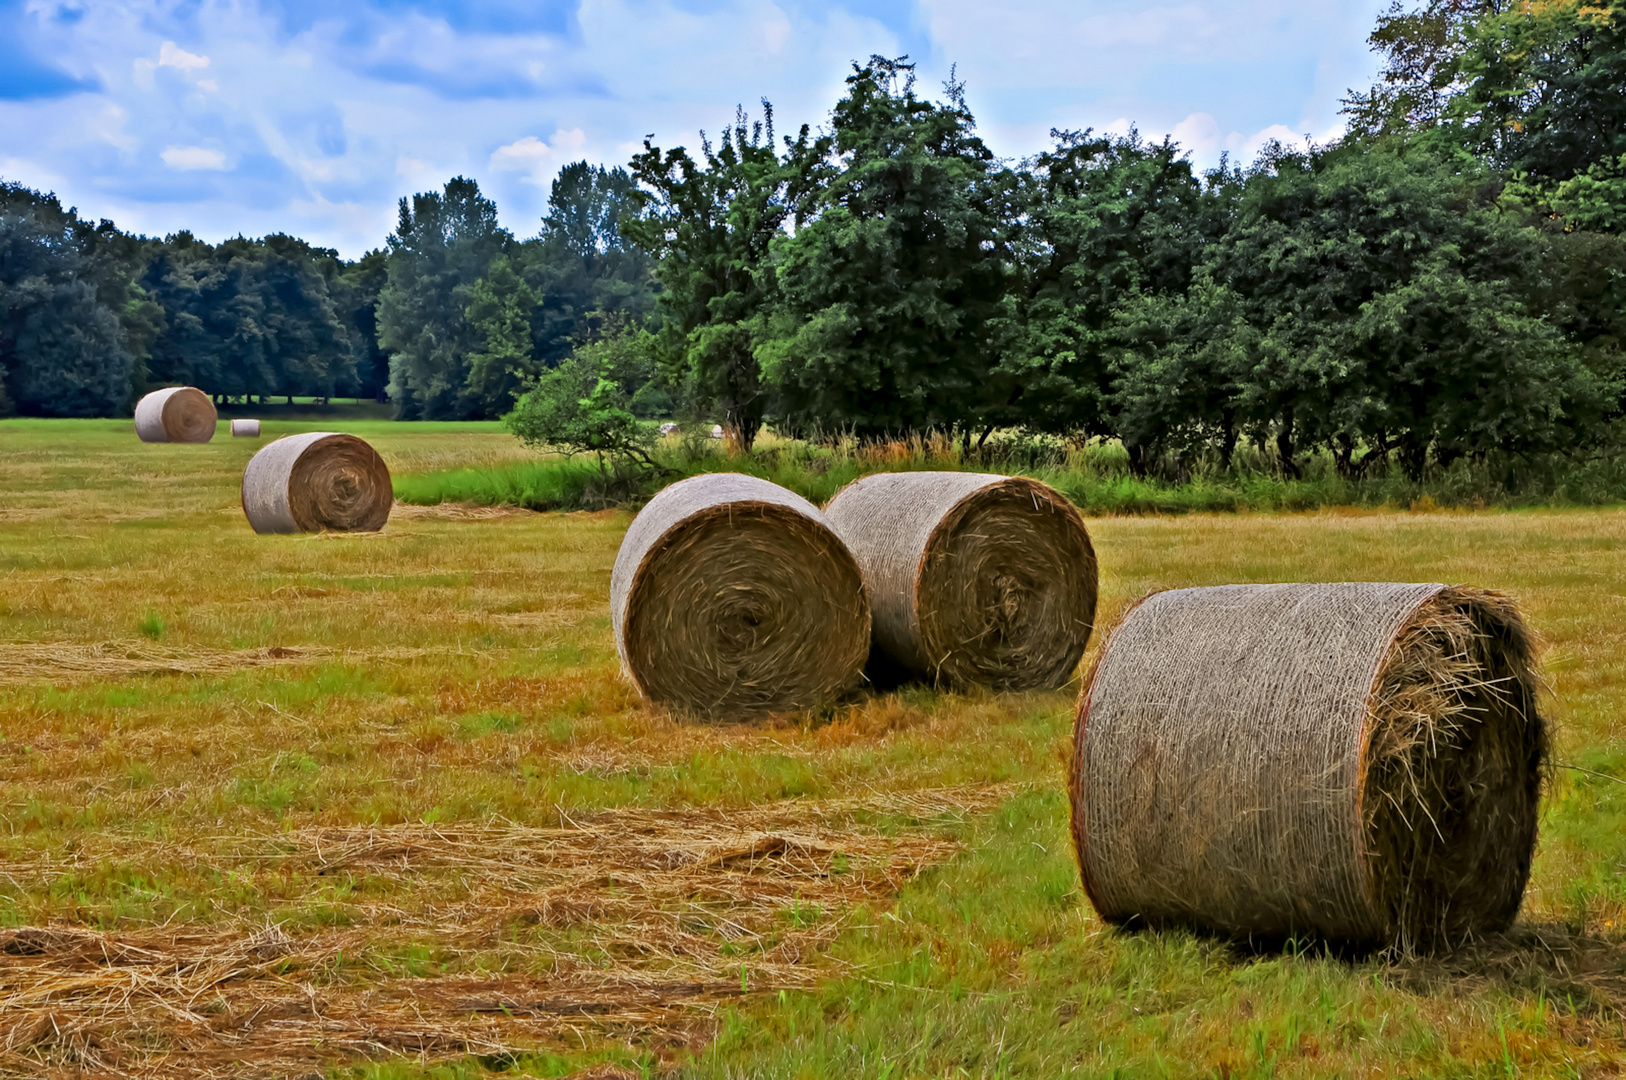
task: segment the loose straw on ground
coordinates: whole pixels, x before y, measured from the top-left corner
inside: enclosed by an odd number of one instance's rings
[[[1097,595],[1097,564],[1089,536],[1076,508],[1052,488],[1027,478],[956,472],[910,472],[870,475],[847,486],[827,505],[826,516],[860,562],[870,595],[878,656],[912,674],[956,686],[982,685],[1004,690],[1050,688],[1064,684],[1075,670],[1092,631]]]
[[[214,437],[217,420],[217,412],[210,397],[194,387],[172,387],[151,392],[139,400],[134,413],[134,423],[139,438],[145,442],[205,443]]]
[[[1304,934],[1353,945],[1434,948],[1506,929],[1519,909],[1534,847],[1546,728],[1537,708],[1532,639],[1511,599],[1495,592],[1434,584],[1343,583],[1223,586],[1156,593],[1131,611],[1106,644],[1080,703],[1070,781],[1074,839],[1086,891],[1098,912],[1112,923],[1190,924],[1228,935],[1280,938]]]
[[[612,621],[623,666],[647,700],[703,716],[729,718],[818,707],[859,684],[870,636],[870,612],[858,566],[815,505],[766,480],[735,474],[708,474],[678,482],[659,493],[635,518],[618,552],[611,583]]]
[[[377,531],[387,522],[393,501],[393,490],[387,465],[371,446],[355,436],[329,432],[314,432],[280,438],[257,452],[246,467],[242,487],[242,506],[256,533],[287,533],[324,531]]]

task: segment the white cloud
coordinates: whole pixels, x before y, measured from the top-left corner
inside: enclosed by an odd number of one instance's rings
[[[191,53],[177,47],[173,41],[167,41],[161,46],[157,66],[174,68],[182,71],[197,70],[210,66],[210,57]]]
[[[1225,146],[1226,140],[1214,116],[1204,111],[1189,115],[1174,127],[1169,134],[1196,159],[1205,161],[1215,158]]]
[[[589,143],[584,131],[579,127],[564,131],[556,131],[550,144],[532,136],[526,136],[512,143],[500,147],[490,155],[490,166],[501,172],[524,171],[532,183],[542,183],[547,174],[564,164],[580,158]]]
[[[181,171],[195,171],[202,170],[217,171],[226,169],[226,154],[219,150],[196,146],[168,146],[161,152],[160,157],[170,168]]]

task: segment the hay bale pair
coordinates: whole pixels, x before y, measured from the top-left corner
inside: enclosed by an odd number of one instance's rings
[[[1105,644],[1080,701],[1070,779],[1073,838],[1086,892],[1101,916],[1114,923],[1189,924],[1227,935],[1274,939],[1303,934],[1363,946],[1434,947],[1507,928],[1519,908],[1535,841],[1545,728],[1538,706],[1531,637],[1511,600],[1495,592],[1430,584],[1345,583],[1224,586],[1159,592],[1133,608]]]
[[[387,464],[367,442],[352,435],[330,432],[310,432],[276,439],[256,453],[245,468],[241,492],[242,507],[253,529],[260,534],[332,531],[377,531],[386,524],[393,502],[393,488]]]
[[[1094,555],[1081,519],[1066,500],[1035,481],[949,472],[868,477],[844,488],[825,511],[768,481],[735,474],[712,474],[683,480],[660,493],[636,518],[619,552],[612,578],[612,620],[624,668],[645,698],[702,715],[733,716],[816,707],[857,687],[873,650],[910,672],[947,683],[1013,689],[1058,685],[1069,677],[1086,646],[1097,594]]]

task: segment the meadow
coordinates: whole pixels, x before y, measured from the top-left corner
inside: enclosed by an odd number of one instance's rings
[[[1449,957],[1335,956],[1312,944],[1260,951],[1187,933],[1124,933],[1099,923],[1081,894],[1066,832],[1063,762],[1077,689],[1026,695],[954,694],[910,686],[805,716],[747,725],[699,724],[644,707],[618,674],[607,606],[609,572],[630,512],[535,512],[499,506],[401,504],[379,535],[255,536],[237,504],[242,468],[264,439],[144,446],[126,421],[0,421],[0,1075],[726,1077],[1605,1077],[1626,1066],[1626,518],[1614,507],[1425,512],[1386,507],[1088,518],[1102,565],[1101,628],[1149,589],[1224,582],[1369,579],[1464,582],[1512,591],[1542,636],[1556,742],[1535,867],[1520,920],[1511,933]],[[371,440],[406,491],[435,474],[529,468],[533,456],[496,425],[345,420],[331,425]],[[269,420],[265,438],[323,425]]]

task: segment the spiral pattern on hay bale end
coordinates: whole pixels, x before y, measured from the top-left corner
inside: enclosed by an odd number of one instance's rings
[[[140,399],[134,413],[135,430],[142,442],[207,443],[214,437],[217,421],[217,412],[210,396],[195,387],[172,387],[151,392]]]
[[[352,435],[329,432],[314,432],[278,438],[256,453],[246,467],[241,491],[244,512],[257,534],[332,531],[379,531],[387,522],[393,502],[393,488],[386,463],[368,443]]]
[[[958,472],[906,472],[869,475],[844,487],[824,512],[862,566],[874,614],[874,644],[881,658],[912,674],[954,686],[985,686],[1000,690],[1055,688],[1071,678],[1087,645],[1094,623],[1098,583],[1097,560],[1083,519],[1068,500],[1048,486],[1028,478]]]
[[[701,717],[732,719],[815,708],[842,696],[860,684],[870,639],[870,609],[857,563],[814,504],[766,480],[721,472],[693,477],[664,488],[635,517],[618,553],[611,579],[611,620],[624,671],[647,701]]]
[[[1074,842],[1086,893],[1101,916],[1114,923],[1184,924],[1231,936],[1274,939],[1307,934],[1359,947],[1436,948],[1507,929],[1520,906],[1535,842],[1547,728],[1538,710],[1533,640],[1512,601],[1498,592],[1433,584],[1346,583],[1247,585],[1175,590],[1152,595],[1129,612],[1105,645],[1080,700],[1069,780]]]
[[[231,420],[230,432],[233,437],[241,437],[258,438],[262,432],[259,419],[240,418]]]

